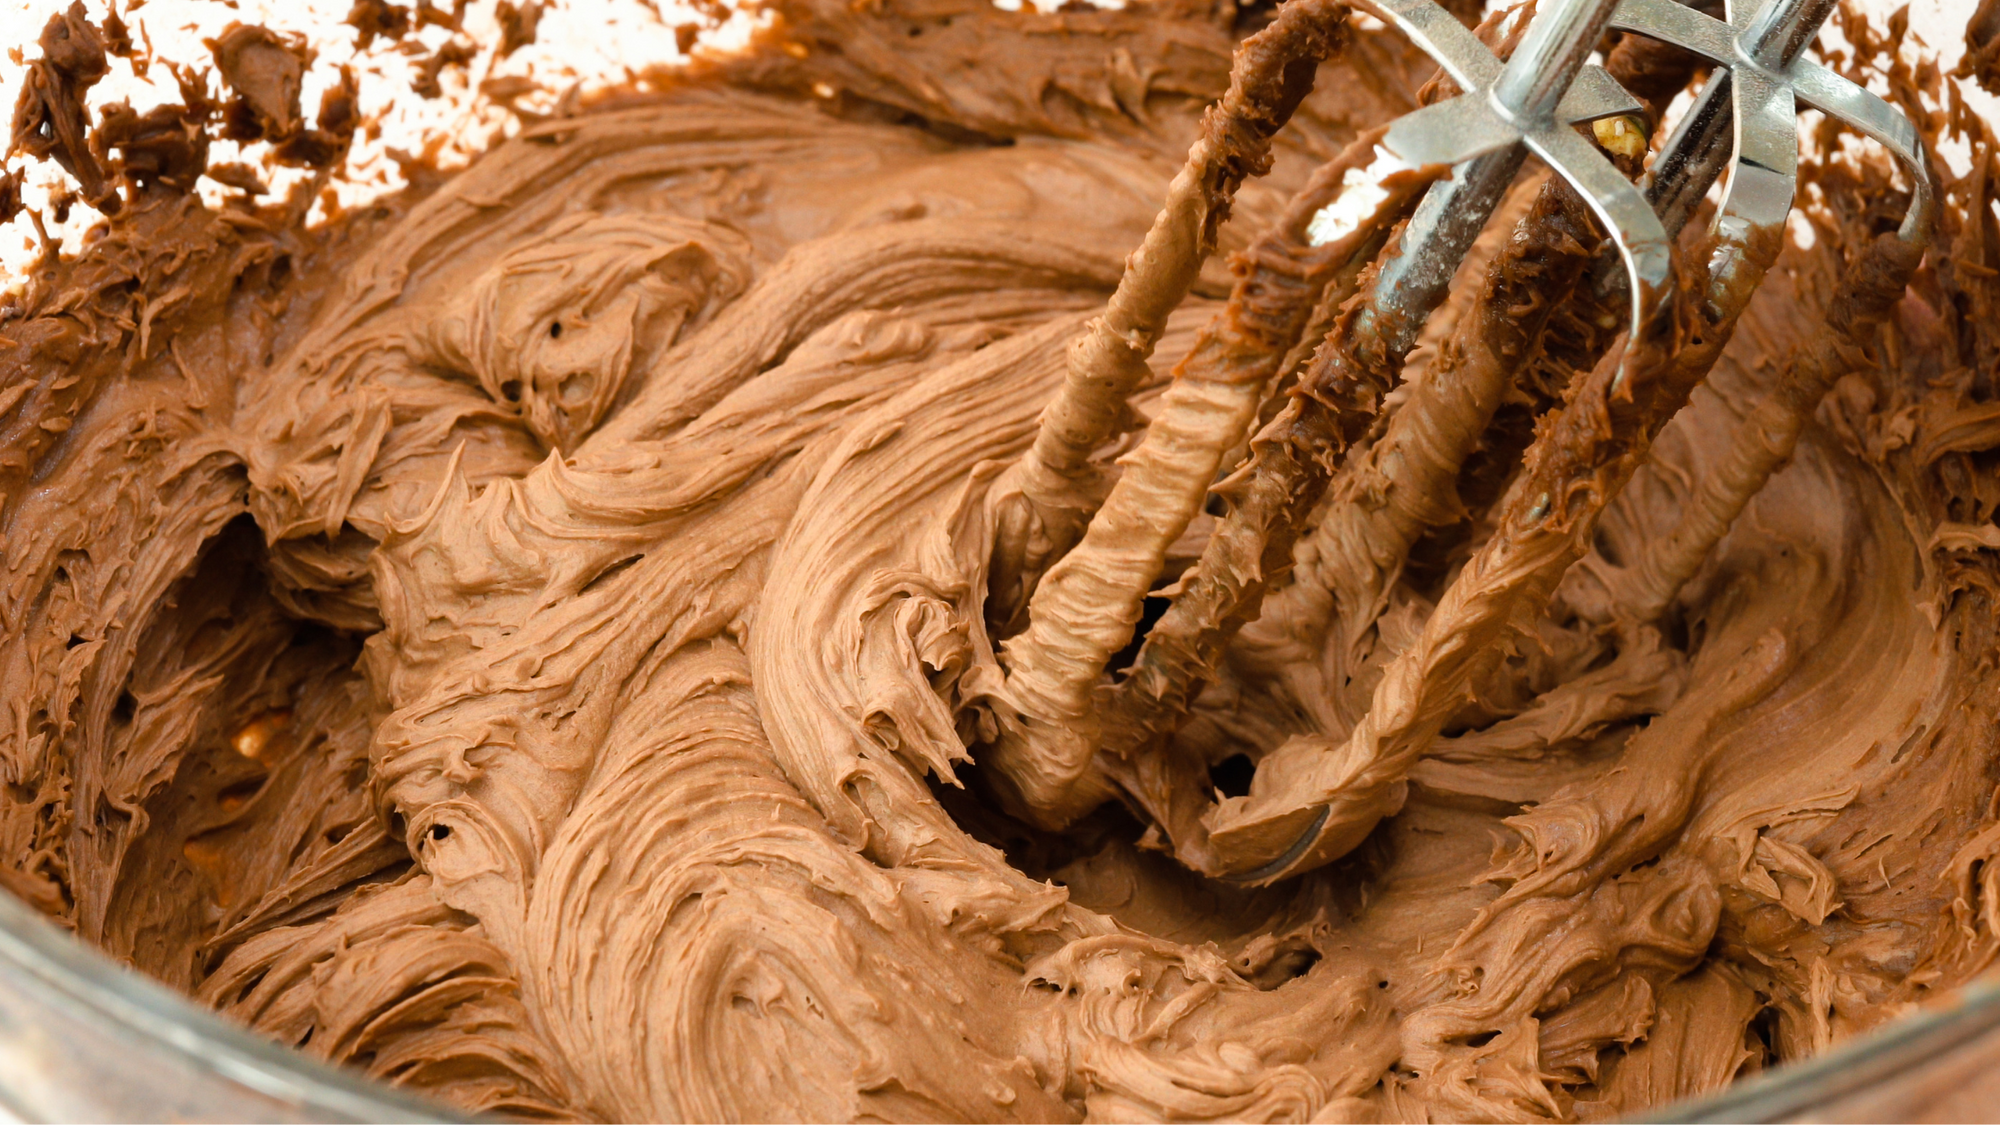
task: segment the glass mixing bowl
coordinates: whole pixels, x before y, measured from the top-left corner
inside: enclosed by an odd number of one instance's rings
[[[253,1036],[80,943],[8,893],[0,892],[0,1120],[89,1122],[98,1121],[431,1122],[465,1120],[442,1109]]]
[[[1964,988],[1946,1002],[1893,1023],[1816,1058],[1776,1068],[1711,1097],[1667,1107],[1643,1119],[1661,1122],[1961,1122],[2000,1121],[2000,982],[1990,979]]]
[[[0,891],[0,1118],[27,1121],[445,1122],[466,1118],[257,1038],[79,943],[14,897]],[[1969,987],[1950,1005],[1920,1013],[1814,1060],[1775,1069],[1715,1097],[1669,1106],[1649,1121],[1956,1121],[2000,1119],[2000,983]]]

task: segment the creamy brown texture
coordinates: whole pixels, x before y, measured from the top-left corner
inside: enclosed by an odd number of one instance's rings
[[[1008,15],[971,0],[798,3],[754,53],[529,129],[446,182],[306,233],[302,201],[210,211],[185,194],[193,144],[160,170],[64,139],[89,60],[53,56],[41,88],[54,154],[127,193],[118,218],[80,261],[50,264],[0,326],[2,882],[89,940],[278,1040],[469,1108],[530,1116],[629,1119],[1556,1119],[1624,1114],[1819,1051],[1983,972],[2000,946],[2000,524],[2000,359],[1990,141],[1951,192],[1932,257],[1881,331],[1865,331],[1796,448],[1656,623],[1640,559],[1667,536],[1821,320],[1845,261],[1900,217],[1901,195],[1877,165],[1816,164],[1815,246],[1788,246],[1713,372],[1600,523],[1592,550],[1394,785],[1393,813],[1336,864],[1254,891],[1191,873],[1115,801],[1057,831],[1008,817],[981,766],[1004,676],[987,603],[1009,484],[1078,337],[1146,232],[1241,36],[1269,17],[1195,5]],[[1536,422],[1573,378],[1564,315],[1513,364],[1508,325],[1477,323],[1478,261],[1378,426],[1366,429],[1273,587],[1169,747],[1232,789],[1244,763],[1298,742],[1345,740],[1468,556],[1485,540]],[[1412,106],[1430,70],[1388,33],[1356,33],[1278,138],[1275,170],[1240,189],[1222,249],[1245,247],[1356,134]],[[354,127],[333,104],[306,128],[281,37],[244,30],[217,47],[239,100],[155,123],[222,121],[341,148]],[[1231,292],[1217,257],[1167,323],[1136,409],[1163,411],[1165,376]],[[1558,223],[1563,204],[1526,183],[1477,256],[1495,261],[1511,222]],[[1183,577],[1215,523],[1201,515],[1165,549],[1162,584]],[[1471,421],[1457,460],[1437,461],[1432,409]],[[1562,268],[1567,227],[1542,226],[1536,268]],[[1452,381],[1497,365],[1512,379],[1494,400]],[[1495,281],[1502,295],[1553,283],[1533,271]],[[1894,56],[1850,19],[1860,58]]]

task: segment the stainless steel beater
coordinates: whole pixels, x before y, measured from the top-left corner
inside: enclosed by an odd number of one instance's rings
[[[1457,268],[1530,151],[1578,191],[1617,249],[1594,278],[1599,294],[1629,293],[1628,340],[1648,339],[1671,304],[1675,280],[1670,245],[1715,183],[1728,174],[1715,214],[1706,308],[1742,307],[1790,213],[1796,190],[1799,106],[1820,110],[1882,144],[1902,167],[1912,195],[1899,235],[1912,245],[1926,241],[1936,202],[1921,138],[1909,120],[1879,97],[1802,56],[1833,8],[1834,0],[1730,0],[1724,21],[1669,0],[1544,0],[1506,63],[1431,0],[1356,0],[1356,6],[1392,24],[1440,64],[1463,92],[1394,121],[1381,143],[1392,156],[1412,166],[1452,165],[1451,175],[1430,188],[1404,233],[1401,253],[1385,260],[1361,309],[1391,366],[1400,366]],[[1716,66],[1640,184],[1632,184],[1572,124],[1626,111],[1630,96],[1585,61],[1607,29],[1634,33],[1682,47]],[[1231,872],[1230,881],[1262,885],[1315,866],[1343,850],[1331,804],[1321,804],[1293,845],[1252,870]]]
[[[1538,8],[1516,53],[1505,64],[1433,0],[1357,0],[1357,6],[1398,28],[1439,64],[1464,92],[1395,121],[1381,144],[1411,166],[1454,164],[1453,176],[1432,188],[1409,225],[1402,255],[1384,266],[1377,288],[1379,307],[1395,310],[1397,352],[1406,351],[1528,152],[1541,158],[1579,192],[1608,232],[1624,265],[1620,281],[1630,289],[1632,330],[1657,312],[1672,273],[1667,247],[1723,172],[1729,173],[1714,225],[1727,244],[1739,247],[1757,230],[1779,227],[1788,219],[1796,187],[1799,104],[1822,111],[1882,144],[1903,167],[1913,189],[1905,236],[1929,222],[1934,203],[1920,137],[1908,119],[1878,96],[1802,56],[1835,5],[1833,0],[1730,0],[1726,22],[1671,0],[1548,0]],[[1682,47],[1717,66],[1666,142],[1643,188],[1636,188],[1568,124],[1631,111],[1637,104],[1605,72],[1584,62],[1606,29],[1636,33]]]
[[[1896,260],[1914,270],[1935,204],[1919,133],[1883,100],[1803,57],[1834,0],[1733,0],[1722,20],[1667,0],[1542,0],[1507,59],[1432,0],[1352,0],[1433,57],[1456,91],[1387,125],[1375,143],[1400,164],[1425,171],[1373,203],[1375,248],[1343,219],[1367,192],[1328,194],[1327,164],[1300,195],[1316,202],[1259,237],[1267,253],[1231,294],[1232,309],[1263,301],[1255,334],[1225,314],[1204,330],[1115,482],[1097,478],[1087,457],[1110,440],[1170,311],[1187,292],[1233,186],[1262,161],[1304,87],[1287,76],[1330,55],[1349,0],[1293,0],[1240,51],[1232,81],[1109,305],[1072,347],[1064,386],[1009,485],[1022,498],[997,536],[995,586],[1026,600],[1027,628],[1005,641],[1005,719],[988,760],[1027,816],[1058,826],[1116,790],[1146,815],[1184,865],[1232,883],[1267,884],[1341,856],[1399,804],[1402,779],[1498,651],[1511,622],[1544,606],[1563,572],[1589,548],[1590,527],[1712,364],[1779,246],[1796,187],[1799,105],[1820,109],[1886,145],[1912,187]],[[1588,224],[1563,192],[1564,261],[1579,270],[1557,284],[1597,309],[1576,354],[1589,353],[1493,512],[1502,525],[1459,570],[1416,639],[1386,663],[1369,710],[1345,735],[1304,734],[1259,757],[1248,794],[1223,797],[1199,763],[1172,749],[1172,735],[1289,558],[1301,529],[1378,422],[1391,434],[1389,395],[1422,328],[1531,152],[1572,188],[1611,247],[1591,263]],[[1576,127],[1640,111],[1641,104],[1589,55],[1613,28],[1677,46],[1715,67],[1639,184]],[[1139,635],[1133,626],[1166,552],[1211,492],[1226,499],[1195,566],[1179,579],[1165,612]],[[1702,199],[1725,174],[1700,292],[1676,280],[1673,244]],[[1314,312],[1305,280],[1321,247],[1354,257],[1351,285],[1325,287]],[[1668,577],[1707,546],[1693,533],[1677,537]],[[1265,388],[1288,386],[1276,414],[1252,429]],[[1139,648],[1121,674],[1106,678],[1110,656],[1137,636]],[[1516,293],[1530,310],[1554,307],[1536,294]],[[1281,375],[1279,361],[1297,347],[1303,360]],[[1075,503],[1101,483],[1102,504]],[[1358,172],[1360,150],[1338,158]]]

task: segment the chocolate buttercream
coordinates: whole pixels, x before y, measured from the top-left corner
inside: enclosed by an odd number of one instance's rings
[[[111,219],[78,258],[47,257],[0,323],[0,882],[90,942],[278,1041],[473,1110],[544,1119],[1567,1120],[1620,1116],[1825,1050],[1984,973],[2000,950],[2000,280],[1992,133],[1901,53],[1903,29],[1844,19],[1854,73],[1879,72],[1914,120],[1970,138],[1971,172],[1951,174],[1927,259],[1894,239],[1909,185],[1823,134],[1805,162],[1807,239],[1767,237],[1773,268],[1726,325],[1683,318],[1630,349],[1638,392],[1618,391],[1617,313],[1588,284],[1600,236],[1566,188],[1519,184],[1400,383],[1374,353],[1339,351],[1359,281],[1423,184],[1405,176],[1351,236],[1315,242],[1309,219],[1367,159],[1376,126],[1445,89],[1405,44],[1319,0],[1269,10],[1167,0],[1117,11],[998,12],[975,0],[779,1],[755,45],[532,122],[464,170],[308,227],[310,194],[204,206],[195,179],[262,186],[247,166],[207,169],[210,129],[331,174],[359,128],[351,74],[305,123],[299,39],[239,26],[212,45],[229,101],[86,115],[114,31],[71,11],[52,20],[15,117],[15,148],[58,161]],[[1348,812],[1316,870],[1252,887],[1203,850],[1319,784]],[[1689,80],[1692,61],[1627,40],[1606,58],[1657,111]],[[1050,716],[1085,716],[1055,803],[1022,782]],[[1059,697],[1008,654],[1085,636]],[[368,2],[351,19],[369,37],[407,34],[407,10]],[[1990,78],[1991,2],[1968,28],[1970,73]],[[564,12],[520,5],[501,51]],[[1171,690],[1133,694],[1171,659]],[[1519,22],[1481,28],[1503,52]]]

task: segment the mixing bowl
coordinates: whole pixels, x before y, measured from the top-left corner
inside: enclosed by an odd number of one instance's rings
[[[0,1115],[23,1121],[89,1121],[446,1122],[465,1118],[256,1038],[81,944],[11,896],[0,892]],[[2000,1119],[2000,982],[1966,988],[1952,1002],[1899,1021],[1815,1059],[1780,1067],[1710,1098],[1664,1107],[1649,1120],[1667,1122],[1728,1121],[1963,1121]]]
[[[463,1120],[384,1086],[345,1073],[252,1036],[82,944],[7,893],[0,893],[0,1114],[20,1121],[184,1121],[345,1122],[378,1121],[430,1122]]]

